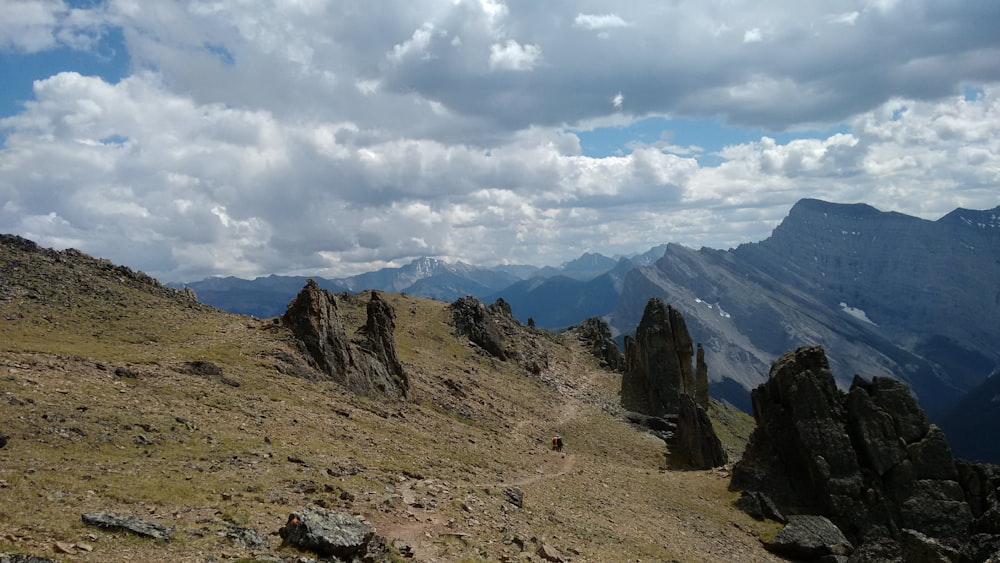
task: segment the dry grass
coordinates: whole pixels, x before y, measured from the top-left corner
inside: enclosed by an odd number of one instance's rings
[[[519,556],[518,541],[530,550],[542,541],[579,560],[773,561],[755,537],[769,530],[733,508],[726,471],[677,472],[664,470],[664,445],[612,417],[620,379],[600,369],[575,343],[551,337],[535,339],[550,361],[541,377],[530,376],[515,362],[498,362],[452,335],[444,303],[398,295],[385,296],[397,312],[397,346],[411,379],[412,400],[396,403],[351,396],[334,384],[280,375],[273,353],[292,350],[286,333],[270,322],[232,315],[114,284],[83,294],[64,288],[32,299],[18,294],[0,301],[0,430],[12,437],[0,456],[0,551],[55,556],[55,541],[91,545],[94,551],[73,554],[78,561],[203,561],[207,556],[251,557],[255,555],[223,537],[235,525],[270,534],[271,553],[289,553],[274,534],[291,512],[310,502],[361,515],[388,537],[409,541],[421,560],[474,561]],[[84,527],[79,515],[97,510],[133,515],[177,527],[169,544]],[[213,360],[239,388],[211,378],[178,373],[178,365],[189,360]],[[346,299],[347,327],[363,325],[363,298]],[[503,496],[506,485],[523,489],[525,509],[514,508]],[[563,434],[568,447],[562,455],[548,450],[549,436]],[[727,431],[726,441],[738,446],[742,430]],[[123,367],[136,377],[115,375]]]

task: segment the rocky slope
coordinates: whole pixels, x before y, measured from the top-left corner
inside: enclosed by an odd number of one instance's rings
[[[6,437],[0,451],[0,551],[79,561],[204,561],[211,558],[295,560],[304,553],[280,544],[322,510],[352,515],[359,530],[373,529],[400,558],[412,553],[419,561],[563,559],[575,560],[775,561],[758,540],[774,533],[774,524],[757,522],[733,507],[726,471],[667,471],[663,442],[618,419],[621,376],[605,369],[577,341],[519,325],[502,307],[488,307],[508,358],[502,361],[457,334],[450,308],[445,303],[394,294],[380,296],[394,310],[396,351],[409,382],[407,399],[370,398],[351,392],[310,365],[291,331],[280,323],[224,313],[205,306],[138,273],[71,251],[48,251],[6,236],[0,247],[0,433]],[[347,338],[366,342],[369,295],[338,297],[338,309]],[[733,433],[746,422],[714,403],[710,411],[728,450],[741,449]],[[549,439],[559,433],[567,446],[561,454],[550,450]],[[148,530],[170,541],[137,535],[134,529]]]

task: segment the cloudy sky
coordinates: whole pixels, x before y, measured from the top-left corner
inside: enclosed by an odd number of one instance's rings
[[[632,0],[626,3],[591,0],[234,0],[227,2],[150,0],[0,0],[0,229],[58,248],[74,247],[174,282],[215,275],[307,274],[336,277],[403,263],[423,255],[486,265],[502,263],[558,264],[588,251],[626,254],[666,242],[723,248],[764,238],[802,196],[859,203],[934,219],[957,207],[985,209],[1000,203],[1000,2],[977,0]]]

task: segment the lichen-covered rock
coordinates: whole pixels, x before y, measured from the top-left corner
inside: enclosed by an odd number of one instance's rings
[[[368,561],[388,560],[385,538],[376,535],[374,528],[351,515],[327,510],[319,507],[306,507],[289,516],[286,524],[279,530],[279,534],[285,543],[301,550],[310,551],[322,557],[332,557],[347,561],[361,560]]]
[[[88,513],[82,515],[82,519],[85,524],[96,526],[103,529],[115,531],[120,530],[142,536],[165,541],[170,541],[171,529],[158,523],[140,519],[132,516],[122,516],[105,513]]]

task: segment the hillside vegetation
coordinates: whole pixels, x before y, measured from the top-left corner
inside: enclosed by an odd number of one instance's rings
[[[757,539],[775,531],[733,508],[727,471],[676,471],[665,468],[665,444],[617,419],[620,376],[600,369],[575,341],[527,328],[507,337],[547,358],[547,367],[533,376],[515,362],[498,362],[452,332],[446,303],[394,294],[383,295],[395,310],[397,349],[410,378],[411,399],[401,403],[355,397],[331,382],[287,374],[285,358],[298,353],[287,331],[272,320],[232,315],[201,305],[184,293],[164,288],[143,275],[72,251],[52,252],[6,236],[0,245],[0,433],[10,437],[0,452],[0,551],[79,561],[204,561],[209,558],[298,557],[276,534],[290,513],[310,503],[364,517],[383,537],[407,543],[418,561],[526,560],[544,543],[573,561],[771,561]],[[91,511],[130,515],[175,528],[166,542],[85,526],[80,515]],[[731,452],[740,452],[751,425],[746,416],[715,404],[716,426]],[[351,327],[364,323],[364,299],[349,296],[342,301]],[[503,489],[513,486],[523,490],[523,509],[508,502]],[[239,540],[247,529],[266,537],[266,547]],[[548,439],[558,433],[566,440],[565,452],[551,452]],[[223,372],[203,375],[190,362],[211,362]]]

